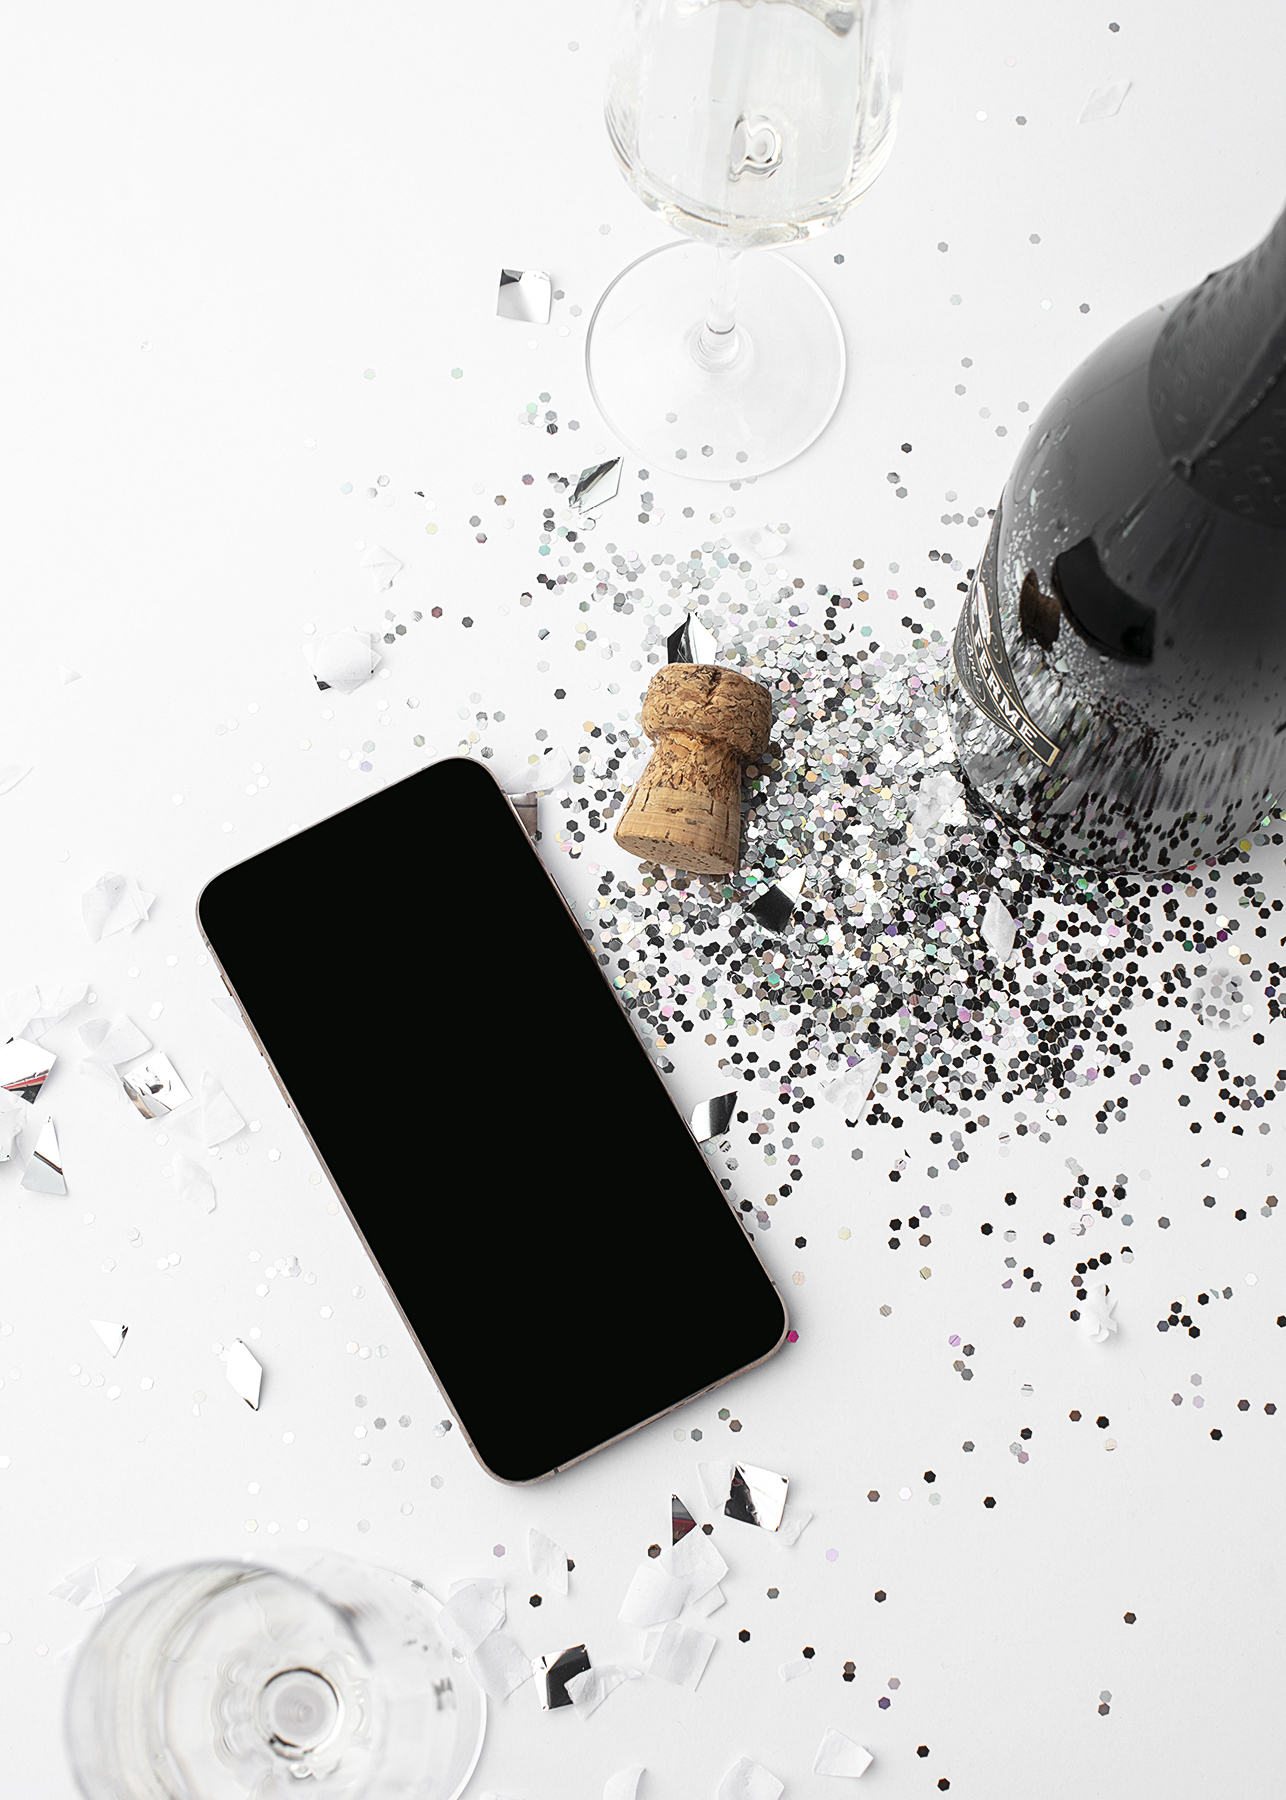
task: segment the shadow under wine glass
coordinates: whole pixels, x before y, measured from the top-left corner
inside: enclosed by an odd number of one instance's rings
[[[605,421],[633,451],[693,476],[725,480],[758,475],[790,461],[817,438],[836,410],[846,375],[845,339],[831,304],[805,270],[771,247],[807,240],[835,224],[874,182],[892,151],[900,90],[904,0],[624,0],[606,107],[607,130],[626,180],[646,206],[661,213],[687,240],[646,253],[615,278],[598,303],[587,335],[586,364],[591,390]],[[742,253],[757,249],[742,281]]]
[[[82,1793],[92,1800],[269,1800],[306,1791],[328,1800],[458,1800],[477,1762],[485,1725],[485,1696],[435,1627],[437,1603],[420,1585],[396,1574],[336,1556],[282,1551],[280,1567],[228,1561],[196,1563],[163,1571],[114,1602],[81,1650],[70,1681],[65,1719],[68,1754]]]

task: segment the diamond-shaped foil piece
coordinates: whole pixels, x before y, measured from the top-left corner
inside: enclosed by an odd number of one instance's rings
[[[144,1117],[150,1119],[161,1118],[190,1099],[191,1095],[167,1056],[159,1052],[152,1052],[144,1059],[125,1071],[122,1080],[126,1094]]]
[[[572,1698],[566,1693],[566,1682],[572,1677],[590,1669],[591,1664],[584,1645],[580,1644],[563,1651],[552,1658],[546,1655],[534,1659],[532,1665],[541,1710],[549,1710],[572,1705]]]
[[[690,612],[680,625],[667,638],[667,663],[693,664],[710,663],[716,660],[718,646],[716,637]]]
[[[61,1161],[61,1157],[53,1121],[49,1117],[42,1128],[37,1144],[20,1185],[27,1191],[65,1196],[67,1192]]]
[[[619,491],[622,466],[622,460],[618,457],[585,468],[581,471],[571,497],[570,505],[584,514],[615,498]]]
[[[764,928],[775,935],[782,935],[789,927],[804,885],[804,870],[796,870],[763,888],[756,898],[747,903],[748,909]]]
[[[690,1117],[690,1126],[698,1142],[705,1142],[726,1132],[734,1114],[738,1090],[733,1090],[699,1103],[694,1107]]]
[[[543,324],[548,322],[551,309],[552,285],[550,276],[546,272],[502,268],[499,277],[496,311],[498,316],[522,322]]]
[[[262,1367],[242,1340],[237,1339],[230,1348],[226,1360],[226,1375],[229,1382],[252,1409],[258,1410],[262,1379]]]
[[[730,1493],[724,1507],[725,1516],[775,1532],[781,1523],[789,1483],[787,1478],[768,1470],[738,1463],[734,1465]]]
[[[56,1060],[55,1055],[20,1035],[0,1045],[0,1091],[11,1093],[30,1103],[34,1102]]]
[[[677,1495],[672,1494],[671,1512],[672,1518],[672,1545],[676,1545],[690,1532],[696,1528],[696,1521]]]

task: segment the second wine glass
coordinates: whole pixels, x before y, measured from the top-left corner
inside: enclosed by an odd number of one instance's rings
[[[586,361],[592,392],[607,422],[636,453],[699,477],[726,479],[758,475],[791,460],[818,436],[838,405],[846,370],[844,338],[833,308],[808,273],[773,247],[804,241],[836,223],[879,175],[892,148],[899,101],[903,0],[625,0],[605,111],[609,135],[627,182],[642,201],[685,235],[684,241],[647,253],[616,277],[598,304],[588,332]]]

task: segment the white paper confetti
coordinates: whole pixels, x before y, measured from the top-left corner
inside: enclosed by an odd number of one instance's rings
[[[30,1116],[21,1097],[0,1090],[0,1162],[11,1160],[18,1135]]]
[[[504,1622],[504,1610],[479,1589],[479,1583],[469,1582],[450,1597],[437,1616],[438,1631],[449,1645],[468,1657]]]
[[[651,1633],[645,1643],[645,1653],[649,1674],[684,1687],[696,1689],[717,1640],[714,1636],[674,1619]]]
[[[785,1683],[799,1678],[808,1672],[810,1664],[807,1658],[799,1657],[786,1661],[779,1665],[778,1672],[780,1679]]]
[[[150,1039],[124,1014],[117,1014],[110,1022],[102,1017],[88,1020],[79,1027],[79,1036],[90,1054],[77,1065],[81,1073],[106,1080],[114,1087],[120,1085],[115,1066],[143,1056],[153,1047]]]
[[[541,760],[530,766],[522,778],[527,791],[546,793],[569,782],[571,777],[572,763],[566,751],[560,745],[549,751]]]
[[[1132,84],[1130,78],[1122,78],[1113,82],[1102,85],[1093,90],[1086,101],[1079,116],[1078,123],[1096,122],[1116,115]]]
[[[674,1576],[684,1587],[684,1605],[691,1606],[718,1584],[728,1572],[728,1566],[710,1538],[698,1529],[687,1533],[670,1552],[671,1569]],[[656,1620],[643,1623],[660,1622]]]
[[[350,694],[369,680],[382,659],[374,647],[376,640],[373,634],[360,632],[352,627],[329,634],[316,645],[304,645],[301,652],[310,665],[315,682],[320,690],[330,690],[343,694]]]
[[[718,1800],[777,1800],[784,1791],[784,1784],[765,1767],[752,1759],[744,1756],[725,1773],[718,1790]]]
[[[733,1464],[730,1459],[698,1463],[697,1468],[707,1506],[714,1513],[721,1514],[729,1495],[732,1480]]]
[[[640,1677],[642,1671],[634,1667],[615,1665],[596,1665],[568,1679],[564,1686],[578,1717],[586,1721],[614,1689],[626,1682]]]
[[[545,1586],[564,1596],[568,1591],[568,1573],[566,1553],[544,1533],[533,1527],[529,1529],[527,1551],[529,1567],[534,1577]]]
[[[120,1586],[134,1570],[135,1563],[115,1558],[99,1558],[78,1568],[49,1590],[52,1597],[63,1599],[76,1608],[87,1611],[102,1606],[119,1597]]]
[[[1100,1283],[1088,1289],[1086,1300],[1081,1303],[1081,1324],[1092,1343],[1105,1343],[1120,1328],[1114,1315],[1116,1300],[1109,1299],[1106,1285]]]
[[[1005,963],[1013,953],[1016,934],[1016,923],[994,890],[988,900],[981,926],[981,934],[988,947],[1000,963]]]
[[[789,1545],[794,1545],[813,1518],[812,1512],[801,1507],[796,1503],[788,1499],[777,1534],[782,1541]]]
[[[207,1071],[202,1074],[200,1094],[201,1100],[201,1138],[206,1147],[218,1146],[245,1128],[245,1122],[230,1100],[218,1079],[213,1073]]]
[[[813,1762],[813,1774],[839,1777],[861,1777],[874,1760],[871,1753],[833,1727],[826,1730]]]
[[[403,567],[402,561],[390,551],[377,544],[368,549],[362,559],[361,567],[370,572],[376,591],[381,591],[391,586],[394,579]]]
[[[467,1589],[475,1590],[478,1597],[496,1607],[499,1612],[498,1626],[504,1623],[507,1611],[503,1579],[491,1577],[460,1578],[450,1584],[447,1595],[448,1602]]]
[[[882,1072],[884,1058],[882,1052],[859,1060],[824,1091],[823,1098],[829,1104],[842,1107],[845,1120],[850,1123],[858,1123],[864,1115],[875,1084]]]
[[[138,924],[146,920],[156,897],[140,888],[134,877],[110,872],[103,875],[82,897],[82,916],[90,939],[95,942],[121,931],[132,932]]]
[[[676,1619],[687,1597],[686,1581],[674,1579],[661,1565],[659,1560],[644,1559],[636,1570],[621,1606],[618,1616],[622,1622],[639,1627],[645,1627]]]
[[[253,1410],[258,1410],[262,1379],[262,1367],[242,1340],[236,1339],[228,1351],[226,1361],[226,1379]]]
[[[59,670],[61,685],[69,685],[81,679],[79,672],[69,666],[59,664]]]
[[[118,1355],[128,1330],[127,1325],[94,1319],[90,1319],[90,1325],[114,1359]]]
[[[178,1198],[192,1204],[208,1214],[215,1210],[217,1197],[213,1178],[208,1167],[181,1152],[175,1152],[174,1164]]]
[[[491,1699],[501,1701],[532,1677],[532,1664],[512,1638],[497,1628],[488,1634],[469,1657],[468,1664],[471,1674]]]
[[[937,771],[925,777],[917,793],[915,807],[911,820],[911,828],[914,835],[921,839],[935,830],[955,809],[957,803],[963,799],[965,789],[946,771]]]
[[[7,996],[0,1010],[0,1042],[20,1036],[36,1041],[84,1000],[89,987],[87,981],[46,989],[34,984]]]
[[[631,1765],[616,1772],[608,1778],[603,1791],[603,1800],[637,1800],[638,1784],[645,1771],[645,1765]]]
[[[697,1617],[707,1617],[724,1605],[726,1598],[721,1587],[717,1585],[710,1589],[694,1602],[690,1602],[685,1611]]]
[[[7,792],[18,785],[31,771],[33,765],[25,764],[0,765],[0,794]]]

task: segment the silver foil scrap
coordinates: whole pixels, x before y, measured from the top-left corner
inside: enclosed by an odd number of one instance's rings
[[[690,1127],[699,1143],[725,1134],[732,1120],[735,1108],[738,1090],[733,1090],[699,1103],[694,1107],[690,1117]]]
[[[549,1710],[572,1705],[572,1700],[566,1691],[566,1682],[574,1676],[589,1670],[591,1665],[584,1644],[565,1649],[553,1657],[543,1655],[533,1660],[532,1668],[535,1676],[539,1703],[542,1710]]]
[[[67,1191],[56,1133],[52,1119],[47,1117],[40,1133],[36,1147],[24,1173],[20,1186],[27,1191],[65,1196]]]
[[[716,660],[718,645],[716,637],[690,612],[682,622],[667,638],[667,662],[686,664],[712,663]]]
[[[167,1056],[159,1052],[152,1052],[143,1060],[125,1071],[122,1080],[125,1093],[144,1117],[150,1119],[161,1118],[190,1099],[191,1095]]]
[[[0,1091],[11,1093],[30,1103],[34,1102],[56,1060],[55,1055],[20,1035],[0,1045]]]
[[[502,268],[499,277],[496,308],[497,316],[521,322],[545,324],[549,321],[552,297],[552,285],[549,273]]]
[[[615,498],[619,492],[622,464],[618,457],[585,468],[581,471],[571,497],[570,505],[584,514]]]
[[[781,1524],[788,1488],[787,1478],[773,1472],[749,1465],[734,1464],[730,1492],[724,1507],[725,1516],[775,1532]]]

